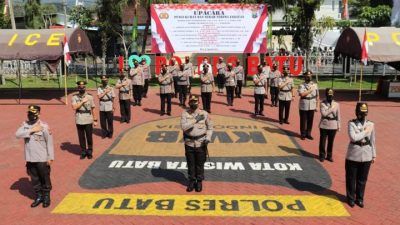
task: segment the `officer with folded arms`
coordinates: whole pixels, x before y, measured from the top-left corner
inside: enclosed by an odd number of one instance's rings
[[[36,105],[30,105],[28,108],[28,120],[22,123],[16,132],[16,137],[19,139],[24,139],[24,144],[26,165],[28,174],[31,178],[31,180],[36,197],[34,201],[31,205],[31,207],[36,207],[42,203],[44,208],[50,206],[50,192],[52,188],[50,177],[50,167],[54,159],[54,151],[53,138],[48,125],[39,119],[40,115],[40,107]]]
[[[101,79],[102,84],[98,89],[97,93],[99,100],[99,107],[100,113],[99,111],[101,130],[102,128],[102,138],[109,137],[107,138],[112,138],[113,134],[113,113],[115,109],[114,101],[115,97],[115,93],[113,87],[111,87],[108,83],[108,77],[102,74]]]
[[[193,95],[189,101],[189,109],[185,110],[182,114],[181,119],[181,127],[183,131],[185,148],[185,154],[187,162],[188,168],[188,178],[189,180],[187,188],[187,192],[191,192],[195,189],[196,192],[202,192],[202,182],[204,179],[204,166],[206,159],[208,151],[207,147],[209,142],[210,142],[213,130],[212,124],[208,114],[206,111],[202,110],[198,108],[199,102],[198,97]]]

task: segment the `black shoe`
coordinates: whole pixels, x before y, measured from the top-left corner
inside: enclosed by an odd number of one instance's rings
[[[86,152],[82,152],[80,156],[80,158],[81,160],[86,158],[87,155]]]
[[[261,112],[258,114],[261,116],[266,116]]]
[[[167,115],[170,116],[171,116],[171,112],[167,112]]]
[[[126,123],[129,124],[130,122],[130,120],[127,120]]]
[[[141,102],[138,102],[137,105],[140,106],[141,106]]]
[[[165,112],[161,112],[160,115],[160,116],[164,116],[165,114]]]
[[[324,162],[324,157],[319,157],[319,161],[322,162]]]
[[[305,140],[306,137],[302,135],[301,136],[301,140]]]
[[[113,136],[113,133],[108,133],[107,137],[110,138],[114,137]]]
[[[197,181],[195,185],[195,191],[197,192],[201,192],[202,190],[202,181]]]
[[[93,157],[93,155],[91,154],[87,154],[87,158],[90,159],[94,158]]]
[[[135,106],[138,104],[135,102],[133,102],[132,105]]]
[[[258,112],[256,112],[252,115],[257,116],[258,114]]]
[[[285,124],[291,124],[287,121],[284,121]]]
[[[211,113],[211,111],[209,110],[205,110],[209,113]]]
[[[193,191],[196,184],[196,181],[192,180],[194,181],[189,181],[189,183],[188,183],[186,191],[188,192],[192,192]]]
[[[39,205],[43,202],[43,197],[42,193],[38,193],[37,197],[31,205],[32,208],[37,207]]]
[[[357,204],[360,208],[364,208],[364,204],[363,201],[357,200],[355,202],[356,206]]]
[[[315,139],[311,136],[309,135],[305,137],[310,140],[314,140]]]
[[[50,197],[50,193],[48,192],[44,194],[43,203],[43,208],[46,208],[50,206],[51,202]]]
[[[331,157],[327,157],[326,160],[332,162],[333,162],[333,158]]]
[[[355,204],[353,200],[347,200],[348,205],[352,208],[353,208]]]
[[[279,124],[283,124],[283,121],[279,121]]]

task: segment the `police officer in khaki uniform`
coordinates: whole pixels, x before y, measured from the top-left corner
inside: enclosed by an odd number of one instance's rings
[[[268,99],[268,93],[270,92],[269,87],[271,69],[269,65],[264,61],[262,63],[262,74],[267,77],[267,87],[266,91],[265,98]],[[268,56],[269,56],[269,54],[265,55]]]
[[[299,103],[300,125],[301,140],[308,139],[313,140],[313,137],[311,135],[314,117],[314,112],[318,111],[317,107],[319,104],[319,95],[318,88],[317,84],[312,82],[312,71],[308,71],[304,73],[305,80],[306,81],[299,86],[298,91],[300,98]]]
[[[35,200],[31,205],[31,207],[36,207],[42,203],[44,208],[49,207],[51,202],[50,197],[50,193],[52,186],[50,176],[50,167],[54,159],[54,147],[52,134],[48,125],[39,119],[40,115],[40,107],[36,105],[30,105],[28,108],[28,120],[22,123],[16,132],[16,137],[19,139],[24,139],[25,158],[28,175],[30,176],[32,185],[36,196]]]
[[[131,101],[131,91],[132,87],[131,84],[131,80],[126,77],[125,74],[122,73],[117,81],[116,85],[116,89],[119,89],[119,100],[121,119],[121,123],[126,122],[126,123],[130,123],[131,117],[131,109],[130,105]]]
[[[133,94],[134,103],[132,104],[135,106],[141,106],[141,102],[142,98],[143,90],[145,79],[144,74],[141,67],[140,67],[138,62],[135,59],[134,64],[135,67],[130,70],[131,81]]]
[[[237,84],[235,89],[235,93],[237,98],[241,98],[242,93],[242,89],[245,77],[244,76],[244,70],[242,65],[240,65],[240,60],[237,60],[236,63],[236,68],[235,66],[234,71],[236,76]]]
[[[333,100],[334,92],[331,88],[327,88],[325,93],[327,98],[323,101],[322,101],[320,106],[321,118],[319,126],[320,130],[319,156],[319,161],[323,162],[326,155],[326,160],[333,162],[332,153],[333,145],[336,133],[340,128],[340,110],[339,103]],[[325,150],[326,148],[326,140],[328,140],[327,149],[327,155]]]
[[[214,90],[214,79],[213,75],[209,72],[210,67],[206,64],[203,65],[202,74],[200,75],[201,87],[201,95],[203,107],[203,110],[208,111],[206,112],[211,113],[211,105],[212,93]]]
[[[233,70],[233,65],[230,63],[228,63],[227,70],[225,73],[225,78],[224,76],[226,90],[227,100],[227,105],[229,106],[233,106],[234,94],[236,83],[236,74]]]
[[[281,73],[277,68],[277,66],[275,63],[272,68],[272,72],[270,74],[269,81],[271,100],[271,106],[273,107],[277,107],[278,105],[279,86],[279,78],[280,78],[282,74]]]
[[[224,86],[225,82],[226,66],[227,66],[222,57],[219,57],[219,61],[216,65],[217,71],[217,77],[218,93],[223,93]],[[212,70],[211,68],[208,69]]]
[[[179,105],[183,107],[186,107],[186,100],[188,92],[189,81],[190,77],[190,70],[185,70],[185,68],[184,64],[181,64],[180,66],[180,70],[178,73],[178,82],[177,84],[179,88],[179,100],[180,104]]]
[[[72,107],[75,112],[75,118],[78,135],[80,145],[81,149],[81,154],[80,159],[84,159],[86,157],[91,160],[93,156],[93,125],[96,126],[97,124],[97,120],[94,109],[95,105],[93,96],[86,92],[86,81],[77,81],[78,89],[78,94],[73,95],[72,100]]]
[[[143,73],[144,81],[144,83],[142,97],[147,98],[148,89],[149,87],[149,83],[152,77],[151,78],[151,74],[150,65],[147,65],[147,64],[145,59],[142,59],[141,62],[140,66]]]
[[[189,109],[185,110],[182,114],[181,119],[181,126],[184,134],[185,152],[188,168],[188,176],[189,180],[187,190],[189,193],[195,189],[197,193],[202,191],[202,180],[204,180],[204,165],[208,151],[207,146],[211,139],[213,128],[211,121],[207,112],[199,109],[198,104],[199,102],[197,96],[192,96],[189,101]]]
[[[370,167],[376,160],[375,132],[374,123],[366,119],[369,110],[367,103],[362,102],[358,102],[356,106],[356,118],[348,122],[348,131],[350,142],[348,146],[345,165],[346,175],[346,191],[348,204],[352,207],[356,204],[363,209],[364,205],[364,195],[365,189]]]
[[[258,65],[258,73],[254,75],[253,79],[254,85],[254,91],[255,107],[254,116],[261,115],[259,116],[264,116],[263,112],[264,108],[264,102],[266,93],[267,85],[267,75],[263,74],[263,69],[262,65]]]
[[[178,81],[179,77],[178,79],[179,66],[176,62],[176,59],[174,58],[173,57],[170,61],[170,65],[167,67],[168,71],[168,73],[172,75],[173,79],[174,95],[175,98],[179,97],[178,96],[179,90]]]
[[[167,67],[164,63],[161,67],[161,73],[158,77],[158,79],[160,86],[160,90],[161,110],[160,115],[162,116],[166,114],[170,116],[171,116],[171,100],[173,92],[173,79],[172,74],[168,73],[168,71]],[[165,104],[167,104],[167,111],[165,111]]]
[[[295,95],[293,85],[294,87],[293,79],[289,77],[289,72],[285,69],[284,73],[283,71],[283,76],[278,79],[278,84],[279,92],[278,96],[279,100],[279,123],[282,124],[282,123],[289,124],[289,120],[291,101],[293,101]]]
[[[190,95],[191,91],[191,87],[193,82],[194,72],[193,64],[190,61],[189,55],[185,57],[184,69],[186,72],[188,69],[189,77],[189,81],[188,92]]]
[[[102,138],[109,137],[107,138],[112,138],[113,134],[113,114],[115,107],[114,103],[115,95],[114,89],[108,84],[108,80],[107,76],[103,75],[102,74],[101,79],[102,85],[98,88],[97,93],[99,100],[99,107],[100,113],[99,113],[101,129],[102,129]]]

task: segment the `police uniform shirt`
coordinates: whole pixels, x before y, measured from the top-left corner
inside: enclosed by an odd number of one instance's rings
[[[189,80],[190,72],[189,70],[185,70],[183,71],[179,71],[178,74],[179,79],[178,80],[178,85],[189,85]]]
[[[115,95],[113,87],[107,85],[107,88],[99,87],[97,91],[98,95],[100,95],[106,92],[106,91],[109,87],[111,90],[110,92],[106,94],[101,98],[99,100],[99,110],[102,111],[112,111],[113,109],[113,101],[112,101],[115,97]]]
[[[206,65],[208,66],[209,72],[210,73],[212,74],[213,71],[212,70],[211,64],[207,63],[202,63],[200,66],[200,71],[201,75],[203,71],[203,66]]]
[[[267,78],[269,78],[270,74],[271,71],[269,66],[264,66],[262,69],[262,73],[261,74],[263,75]]]
[[[189,76],[193,76],[194,72],[193,69],[193,65],[190,61],[189,63],[184,63],[184,71],[189,70]]]
[[[173,89],[172,88],[172,84],[173,80],[172,79],[171,74],[167,73],[165,74],[160,74],[158,77],[158,78],[160,85],[160,94],[168,94],[172,93]],[[169,77],[168,78],[161,82],[161,79],[167,77]]]
[[[225,86],[236,86],[236,75],[234,71],[233,70],[231,71],[227,71],[225,74]]]
[[[167,67],[167,69],[168,73],[172,74],[173,77],[176,77],[178,74],[179,69],[179,65],[177,64],[173,65],[171,65]]]
[[[293,83],[293,79],[288,77],[282,77],[278,79],[278,87],[287,81],[289,82],[280,90],[280,91],[278,95],[279,100],[284,101],[291,101],[293,96],[292,95]]]
[[[279,80],[280,76],[281,78],[281,72],[279,70],[275,70],[275,71],[270,73],[270,86],[273,87],[278,87],[279,83],[278,84]]]
[[[242,66],[240,65],[236,67],[235,66],[234,71],[236,75],[236,79],[239,81],[245,80],[244,79],[244,70]]]
[[[203,93],[207,93],[212,92],[212,84],[214,80],[214,78],[212,74],[210,73],[206,73],[208,74],[201,74],[200,78],[201,78],[201,92]],[[206,79],[206,81],[202,81],[204,79]]]
[[[309,90],[314,86],[316,88],[311,93],[304,97],[301,97],[299,101],[299,109],[302,110],[315,110],[317,106],[318,91],[318,87],[317,84],[316,84],[311,81],[307,84],[308,83],[303,83],[299,86],[298,93],[301,94]]]
[[[72,103],[73,105],[81,102],[85,97],[89,100],[81,106],[81,107],[76,110],[75,117],[76,124],[82,125],[91,124],[93,123],[93,116],[90,109],[95,108],[94,97],[86,92],[83,96],[78,95],[80,94],[75,94],[72,98]]]
[[[203,110],[198,109],[198,110],[191,114],[189,110],[185,110],[182,114],[181,119],[181,127],[184,133],[184,139],[185,145],[192,147],[201,147],[205,140],[211,141],[212,134],[213,132],[213,128],[211,120],[210,120],[207,112]],[[203,115],[204,119],[196,123],[195,117],[199,115]]]
[[[132,68],[130,72],[131,78],[132,78],[131,83],[133,85],[144,85],[144,75],[141,67],[136,67],[138,68]]]
[[[25,160],[28,162],[46,162],[50,160],[54,160],[54,151],[53,138],[48,125],[44,122],[40,120],[36,123],[31,125],[26,122],[23,122],[16,132],[16,137],[25,140],[24,148],[25,152]],[[35,133],[30,133],[30,129],[36,125],[34,124],[40,124],[43,128],[43,130]]]
[[[151,79],[151,75],[150,66],[146,64],[144,65],[140,65],[143,75],[144,79]]]
[[[376,155],[375,136],[375,132],[374,123],[370,121],[366,120],[363,125],[359,120],[351,120],[348,124],[348,132],[350,140],[347,151],[346,159],[351,161],[364,162],[371,161]],[[372,126],[372,131],[369,133],[363,130],[368,126]],[[364,145],[362,146],[353,143],[361,143]]]
[[[122,100],[129,100],[131,97],[130,90],[132,89],[131,84],[131,80],[125,77],[123,80],[119,79],[118,78],[117,85],[121,85],[125,82],[127,82],[127,85],[125,86],[121,86],[121,88],[119,90],[119,99]]]
[[[321,102],[320,106],[321,118],[319,128],[325,129],[334,130],[340,129],[340,109],[339,105],[336,101],[332,101],[332,103],[329,103],[329,102],[325,100]]]
[[[217,63],[217,66],[216,64],[218,74],[225,74],[226,72],[226,64],[224,63]]]
[[[254,85],[254,94],[262,94],[262,95],[266,93],[265,86],[265,85],[267,81],[266,76],[261,74],[255,74],[253,78]],[[256,84],[256,80],[259,80],[258,84]]]

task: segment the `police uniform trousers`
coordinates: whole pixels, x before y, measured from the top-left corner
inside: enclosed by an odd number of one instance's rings
[[[235,86],[226,86],[227,103],[229,105],[233,105],[234,96]]]
[[[133,97],[136,104],[140,103],[142,98],[143,88],[143,86],[141,85],[134,85],[132,86],[133,92]]]
[[[171,103],[172,93],[168,93],[164,94],[160,94],[161,104],[161,113],[165,113],[165,105],[167,105],[167,113],[170,113],[171,111]]]
[[[217,74],[217,81],[218,89],[223,89],[225,85],[225,75],[223,74]]]
[[[82,152],[83,156],[84,154],[88,155],[92,155],[93,149],[93,124],[86,124],[82,125],[80,124],[76,124],[77,129],[78,133],[79,142]]]
[[[188,87],[188,93],[191,94],[191,90],[193,81],[193,77],[189,77],[189,82],[190,80],[189,84],[190,83]]]
[[[150,79],[144,79],[144,84],[143,88],[142,97],[147,97],[148,90],[149,86]]]
[[[179,76],[178,78],[178,76],[174,76],[173,79],[174,90],[175,90],[174,94],[174,98],[177,98],[178,96],[179,91],[180,93],[180,85],[178,85]]]
[[[314,114],[314,110],[299,110],[300,116],[300,130],[301,136],[311,136],[311,133],[313,124]]]
[[[371,161],[365,162],[359,162],[348,160],[345,161],[346,181],[346,189],[347,199],[353,201],[357,200],[362,202],[364,198],[364,194],[367,180],[371,163]]]
[[[237,83],[237,87],[236,85],[235,91],[236,97],[240,98],[242,93],[243,80],[238,80]]]
[[[289,118],[290,112],[291,101],[289,100],[290,101],[279,100],[279,121],[281,122],[283,121],[288,122]]]
[[[262,113],[264,109],[264,105],[265,95],[263,94],[254,94],[255,104],[255,114],[257,114]]]
[[[102,131],[103,136],[106,137],[104,136],[112,137],[113,133],[113,111],[100,111],[100,123]]]
[[[277,106],[278,105],[278,101],[279,89],[280,88],[276,87],[271,86],[270,89],[271,100],[271,104],[274,106]]]
[[[50,192],[52,188],[50,176],[50,170],[51,172],[50,166],[46,163],[48,162],[27,162],[26,165],[28,175],[30,176],[32,185],[35,192],[36,193],[46,193]]]
[[[188,91],[188,86],[186,85],[178,85],[179,87],[179,101],[181,105],[185,105]]]
[[[335,129],[324,129],[320,128],[320,133],[319,152],[319,157],[321,158],[325,158],[331,159],[332,157],[332,153],[333,145],[335,137],[337,130]],[[327,155],[325,150],[325,148],[326,150],[326,140],[328,140],[327,147]]]
[[[130,103],[131,103],[130,99],[125,100],[121,100],[120,98],[119,102],[121,115],[121,122],[129,122],[131,118],[131,110]]]
[[[188,176],[189,180],[193,181],[194,180],[200,181],[204,180],[204,166],[206,159],[206,147],[205,145],[200,147],[192,147],[185,145],[185,154],[187,162],[188,172]]]
[[[211,106],[212,92],[202,92],[201,95],[203,107],[203,111],[204,110],[208,112],[212,111],[211,110]]]

